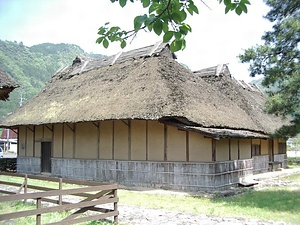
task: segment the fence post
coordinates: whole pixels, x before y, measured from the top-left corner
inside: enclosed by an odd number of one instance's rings
[[[41,214],[37,214],[36,217],[36,225],[41,225]],[[39,209],[41,208],[41,198],[37,198],[37,203],[36,201],[37,209]]]
[[[62,178],[59,178],[59,190],[62,190]],[[62,205],[62,196],[60,193],[59,198],[59,205]]]
[[[114,211],[117,212],[118,210],[118,205],[117,207],[118,202],[119,201],[115,202],[114,203]],[[115,216],[114,217],[114,223],[116,223],[117,225],[118,221],[118,215],[117,215]],[[114,192],[114,198],[117,198],[117,189],[115,189]]]
[[[28,179],[28,175],[26,174],[25,173],[24,182],[24,194],[28,193],[27,192]],[[28,201],[25,199],[24,202],[25,203]]]

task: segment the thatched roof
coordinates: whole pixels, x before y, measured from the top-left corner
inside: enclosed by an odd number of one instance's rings
[[[150,46],[123,54],[95,60],[77,58],[72,65],[59,71],[52,78],[46,87],[34,98],[14,113],[2,121],[0,125],[10,127],[21,125],[33,125],[57,123],[73,123],[85,121],[96,121],[118,119],[136,119],[159,120],[166,122],[171,119],[177,123],[191,127],[195,127],[251,131],[258,134],[270,132],[269,127],[265,127],[257,122],[248,112],[247,108],[243,108],[240,103],[219,89],[218,84],[208,82],[197,73],[193,73],[174,60],[174,55],[170,53],[168,44]],[[261,105],[253,106],[253,110],[260,110]],[[255,91],[255,96],[259,93]]]
[[[0,70],[0,100],[7,100],[9,97],[9,93],[15,89],[17,87],[18,87],[17,83],[12,80],[7,74]]]

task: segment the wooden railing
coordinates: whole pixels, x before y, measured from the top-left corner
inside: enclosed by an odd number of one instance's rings
[[[13,219],[30,216],[35,216],[37,225],[42,224],[42,214],[46,213],[73,210],[68,217],[59,222],[51,223],[49,224],[71,224],[113,217],[113,222],[118,223],[118,210],[117,205],[118,201],[117,192],[117,184],[106,184],[90,181],[82,181],[58,178],[41,176],[0,172],[0,175],[19,177],[25,178],[22,183],[4,181],[0,181],[0,193],[9,194],[4,196],[0,196],[0,202],[21,201],[26,201],[32,198],[36,203],[36,209],[9,213],[5,214],[0,214],[0,221]],[[58,182],[58,189],[33,185],[28,184],[28,179],[32,179],[45,181]],[[86,187],[81,187],[69,189],[63,189],[63,184],[68,184],[83,185]],[[4,186],[15,187],[15,191],[5,190],[1,187],[6,187]],[[65,201],[63,197],[73,195],[72,201]],[[87,214],[88,211],[93,211],[93,214]],[[105,208],[100,206],[106,203]],[[45,201],[45,205],[41,203]]]

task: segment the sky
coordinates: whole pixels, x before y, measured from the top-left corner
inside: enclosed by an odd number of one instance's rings
[[[144,14],[144,10],[139,2],[133,4],[128,1],[126,8],[121,8],[118,3],[113,3],[109,0],[25,0],[0,0],[0,39],[4,40],[22,42],[27,46],[44,43],[68,43],[77,45],[87,52],[97,53],[107,55],[112,55],[121,51],[125,51],[153,44],[163,39],[162,37],[148,32],[141,31],[132,42],[132,43],[122,50],[117,43],[111,44],[109,48],[105,49],[102,45],[96,44],[97,34],[98,28],[108,22],[112,25],[117,25],[124,29],[133,29],[133,20],[135,16]],[[228,64],[230,72],[234,77],[250,82],[252,78],[249,77],[248,65],[240,63],[237,57],[240,54],[246,49],[257,44],[261,44],[261,37],[265,31],[270,30],[272,25],[262,17],[268,12],[268,8],[263,2],[263,0],[250,0],[251,4],[248,8],[248,13],[239,16],[232,12],[225,15],[225,7],[216,0],[205,0],[210,9],[197,0],[199,11],[199,15],[189,16],[186,22],[192,26],[192,32],[186,37],[187,45],[185,50],[176,53],[178,62],[185,64],[193,71],[221,64]]]

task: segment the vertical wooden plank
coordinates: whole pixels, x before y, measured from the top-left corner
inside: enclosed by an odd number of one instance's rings
[[[41,214],[37,214],[36,217],[36,225],[41,225]],[[36,203],[37,210],[38,209],[42,208],[41,207],[41,198],[37,198]]]
[[[73,127],[73,159],[75,159],[75,157],[76,151],[75,153],[76,149],[76,125],[74,122]]]
[[[27,129],[28,129],[26,125],[25,128],[25,156],[27,156],[27,137],[28,139],[27,134]]]
[[[167,125],[164,124],[164,161],[167,161],[167,146],[168,148],[167,143],[167,133],[168,135],[167,129]]]
[[[216,160],[216,139],[212,138],[212,161],[215,162]]]
[[[114,211],[117,212],[118,210],[118,204],[117,206],[118,202],[114,202]],[[118,215],[114,216],[114,223],[117,224],[118,222]],[[114,192],[114,198],[117,198],[117,189],[115,189]]]
[[[131,120],[128,120],[128,160],[131,160]]]
[[[148,161],[149,150],[148,147],[148,120],[146,120],[146,161]]]
[[[251,153],[250,152],[251,159],[253,156],[252,152],[253,144],[253,139],[251,137],[251,151],[250,149]]]
[[[36,131],[36,127],[34,124],[33,129],[33,157],[37,156],[36,155],[35,148],[35,141]]]
[[[98,121],[97,125],[98,123],[97,130],[97,137],[98,135],[97,145],[98,159],[100,159],[100,123],[99,121]]]
[[[59,189],[61,192],[62,188],[62,178],[59,178]],[[60,193],[59,198],[59,205],[62,205],[62,196]]]
[[[189,162],[190,161],[189,156],[190,158],[189,153],[189,131],[186,131],[186,161]]]
[[[112,133],[112,159],[116,158],[115,157],[115,153],[114,152],[115,148],[114,150],[115,138],[115,123],[113,120],[112,125],[113,126]]]
[[[240,139],[238,139],[238,159],[240,159]]]
[[[229,160],[231,160],[231,139],[229,137]]]
[[[42,125],[42,137],[44,140],[45,136],[45,127],[46,126]]]
[[[29,175],[25,174],[24,181],[24,194],[28,193],[27,192],[28,184],[28,176]],[[25,203],[28,201],[25,199],[24,202]]]
[[[63,122],[62,127],[62,158],[64,158],[64,135],[65,129],[65,125]]]

